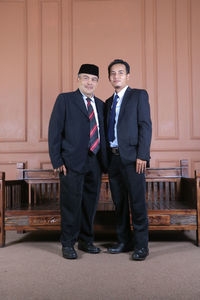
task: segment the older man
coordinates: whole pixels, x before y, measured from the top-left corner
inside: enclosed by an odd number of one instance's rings
[[[99,253],[100,249],[93,244],[93,223],[97,205],[100,188],[101,172],[106,169],[106,150],[103,119],[104,103],[93,95],[98,84],[99,76],[99,69],[96,65],[90,64],[84,64],[80,67],[77,80],[78,84],[78,88],[75,92],[63,93],[59,95],[54,106],[50,120],[49,127],[49,151],[52,164],[54,169],[60,173],[60,197],[61,219],[61,238],[63,257],[69,259],[76,259],[77,255],[74,245],[78,239],[78,248],[83,251],[90,253]]]

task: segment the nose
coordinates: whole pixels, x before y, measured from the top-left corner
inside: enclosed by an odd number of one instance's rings
[[[93,83],[91,78],[88,79],[88,84],[92,84]]]

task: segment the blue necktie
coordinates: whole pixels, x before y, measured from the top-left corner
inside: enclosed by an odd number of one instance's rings
[[[116,107],[119,96],[116,94],[114,98],[112,107],[110,113],[108,128],[108,138],[109,142],[112,142],[115,138],[114,130],[115,124]]]

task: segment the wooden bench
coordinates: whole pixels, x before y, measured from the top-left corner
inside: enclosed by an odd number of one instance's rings
[[[15,230],[19,232],[38,230],[60,230],[59,189],[59,178],[54,174],[53,170],[32,170],[24,168],[24,163],[17,163],[18,180],[5,180],[5,173],[0,173],[0,246],[5,246],[5,232],[9,230]],[[195,178],[188,178],[188,161],[182,160],[179,167],[173,168],[149,168],[146,172],[146,199],[148,207],[149,225],[149,230],[196,230],[197,236],[197,245],[200,246],[200,172],[195,174]],[[114,206],[111,197],[107,175],[103,175],[99,202],[97,211],[114,211]]]

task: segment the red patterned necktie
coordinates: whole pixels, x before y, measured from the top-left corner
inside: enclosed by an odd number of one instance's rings
[[[99,139],[98,134],[98,130],[97,125],[93,108],[91,104],[91,100],[90,98],[86,98],[87,102],[88,114],[90,122],[90,137],[89,146],[90,152],[91,150],[94,154],[98,154],[97,153],[100,147]]]

